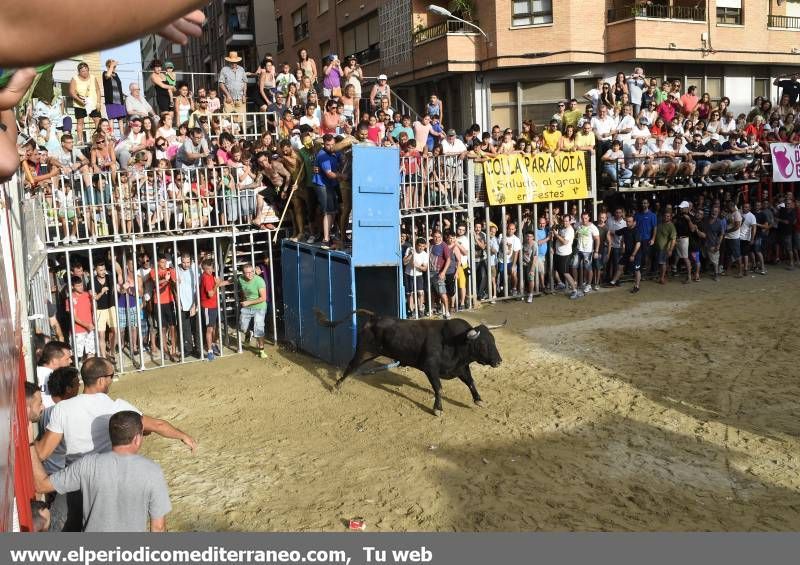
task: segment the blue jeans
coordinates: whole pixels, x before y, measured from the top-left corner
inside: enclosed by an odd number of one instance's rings
[[[618,169],[616,163],[605,162],[603,165],[604,169],[604,172],[606,172],[612,180],[613,184],[618,182],[618,177],[624,180],[632,178],[632,171],[626,168],[622,167]]]
[[[249,328],[251,320],[253,321],[253,337],[260,338],[264,337],[265,333],[265,319],[267,311],[267,308],[259,309],[248,307],[242,307],[240,311],[240,330],[246,332]]]

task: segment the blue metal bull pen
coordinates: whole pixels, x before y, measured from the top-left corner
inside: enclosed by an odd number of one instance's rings
[[[405,302],[402,283],[402,260],[400,248],[400,198],[399,158],[398,149],[363,146],[353,146],[352,212],[352,253],[323,249],[317,246],[285,240],[281,246],[285,339],[296,348],[336,366],[346,366],[355,352],[357,329],[356,315],[352,313],[352,321],[327,329],[316,322],[314,310],[319,309],[330,319],[341,319],[360,307],[380,314],[401,317],[405,315]]]

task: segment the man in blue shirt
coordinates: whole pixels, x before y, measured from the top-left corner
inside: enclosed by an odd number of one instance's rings
[[[323,137],[323,146],[315,158],[315,172],[312,182],[319,206],[323,214],[323,239],[320,244],[327,249],[330,245],[330,230],[334,222],[335,216],[339,206],[339,182],[343,177],[341,173],[341,156],[334,151],[334,136],[326,133]]]
[[[538,246],[538,250],[535,269],[539,278],[539,289],[545,289],[545,267],[548,255],[548,244],[550,240],[550,235],[546,217],[543,216],[538,219],[538,226],[535,233],[536,242]]]
[[[431,119],[431,132],[428,136],[426,143],[429,151],[432,151],[437,140],[444,137],[444,130],[441,124],[439,115],[434,115]]]
[[[654,243],[657,224],[658,222],[656,214],[649,210],[649,202],[646,198],[641,201],[641,211],[634,214],[634,219],[636,226],[636,230],[639,236],[641,245],[640,248],[640,255],[645,265],[645,272],[649,272],[651,264],[652,266],[650,248]]]

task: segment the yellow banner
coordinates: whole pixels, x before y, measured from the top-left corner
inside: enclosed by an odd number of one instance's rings
[[[486,188],[490,205],[505,205],[581,199],[589,198],[586,173],[587,167],[585,152],[564,152],[554,155],[544,153],[531,155],[525,154],[503,155],[489,159],[483,166]]]

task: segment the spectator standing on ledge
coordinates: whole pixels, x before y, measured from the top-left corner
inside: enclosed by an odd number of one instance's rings
[[[220,90],[224,98],[224,113],[242,113],[246,112],[246,97],[247,79],[245,70],[238,64],[243,60],[236,51],[231,51],[225,59],[229,65],[224,66],[221,71],[219,77]]]
[[[120,78],[116,71],[118,63],[116,60],[110,59],[105,62],[106,69],[103,75],[102,81],[106,112],[109,120],[115,120],[117,124],[117,129],[122,133],[122,121],[127,115],[122,86]]]
[[[84,126],[84,121],[87,116],[92,118],[96,130],[101,118],[98,108],[100,91],[100,87],[96,77],[91,77],[88,63],[82,62],[78,66],[78,73],[72,79],[70,83],[70,95],[73,101],[75,108],[75,115],[77,123],[77,137],[80,144],[84,142],[83,134]]]
[[[64,469],[48,477],[41,477],[36,481],[37,491],[66,493],[80,490],[83,503],[81,532],[166,532],[166,515],[171,509],[167,485],[162,470],[158,464],[138,454],[142,444],[144,433],[143,418],[138,412],[126,410],[112,415],[108,423],[111,451],[105,453],[88,455]]]

